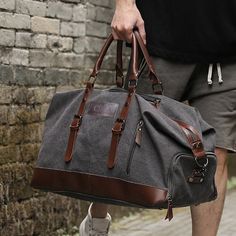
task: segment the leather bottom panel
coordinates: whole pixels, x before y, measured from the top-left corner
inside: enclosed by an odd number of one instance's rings
[[[31,182],[31,186],[35,188],[60,194],[84,200],[102,202],[106,203],[119,205],[139,207],[150,208],[166,208],[167,206],[166,195],[167,197],[167,190],[164,190],[149,186],[134,183],[125,181],[120,179],[100,176],[82,173],[57,170],[41,168],[35,168],[33,177]]]

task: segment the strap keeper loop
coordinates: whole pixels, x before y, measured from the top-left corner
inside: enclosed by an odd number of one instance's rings
[[[112,132],[114,135],[118,135],[120,136],[122,131],[124,130],[125,126],[126,120],[119,118],[117,118],[116,123],[116,125],[112,128]]]
[[[123,131],[125,127],[126,121],[125,119],[117,118],[116,122],[121,123],[121,131]]]
[[[71,124],[70,127],[71,130],[78,130],[82,122],[82,118],[84,118],[80,115],[74,115],[74,119]]]

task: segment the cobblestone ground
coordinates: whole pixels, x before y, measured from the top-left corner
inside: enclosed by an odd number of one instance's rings
[[[177,236],[191,236],[191,220],[190,215],[189,208],[182,209],[174,210],[174,219],[170,222],[163,220],[165,212],[161,211],[150,210],[146,210],[139,214],[132,216],[124,218],[118,222],[114,223],[111,230],[111,236],[170,236],[168,235]],[[236,190],[230,191],[227,195],[224,211],[221,222],[219,230],[218,236],[236,236],[236,219],[235,221],[236,213]]]

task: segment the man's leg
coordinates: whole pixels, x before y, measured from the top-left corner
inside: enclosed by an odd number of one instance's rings
[[[111,221],[111,216],[107,213],[108,207],[106,204],[97,203],[92,203],[89,207],[87,216],[84,219],[80,225],[80,230],[79,228],[80,236],[108,236],[108,233]]]
[[[108,205],[99,203],[93,203],[91,209],[91,213],[92,217],[97,218],[105,218],[107,216],[108,210]]]
[[[218,148],[217,147],[215,151],[217,158],[217,168],[215,178],[218,194],[218,196],[216,200],[212,202],[201,204],[199,206],[195,206],[191,207],[192,223],[192,236],[216,236],[221,218],[223,210],[227,184],[228,173],[227,168],[227,150]]]

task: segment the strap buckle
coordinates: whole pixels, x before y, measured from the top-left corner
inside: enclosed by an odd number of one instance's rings
[[[197,150],[205,149],[203,147],[203,146],[202,142],[200,141],[202,140],[198,140],[193,143],[193,148]]]
[[[123,86],[124,76],[122,75],[123,76],[117,75],[116,78],[116,83],[118,87],[122,88]]]
[[[154,94],[162,95],[163,93],[163,87],[161,82],[156,81],[154,82],[153,80],[152,87]]]
[[[92,84],[93,86],[97,78],[97,76],[90,76],[88,80],[87,81],[87,82]]]
[[[112,133],[115,135],[121,135],[121,133],[124,129],[125,127],[126,121],[125,119],[117,118],[116,120],[116,124],[117,122],[119,126],[117,128],[116,125],[112,128]]]
[[[131,79],[133,80],[129,80],[128,83],[128,87],[132,87],[136,88],[137,86],[137,81],[139,80],[135,79]]]
[[[84,118],[80,115],[74,115],[74,119],[71,124],[70,127],[70,129],[74,130],[78,130],[82,122],[82,118]]]

